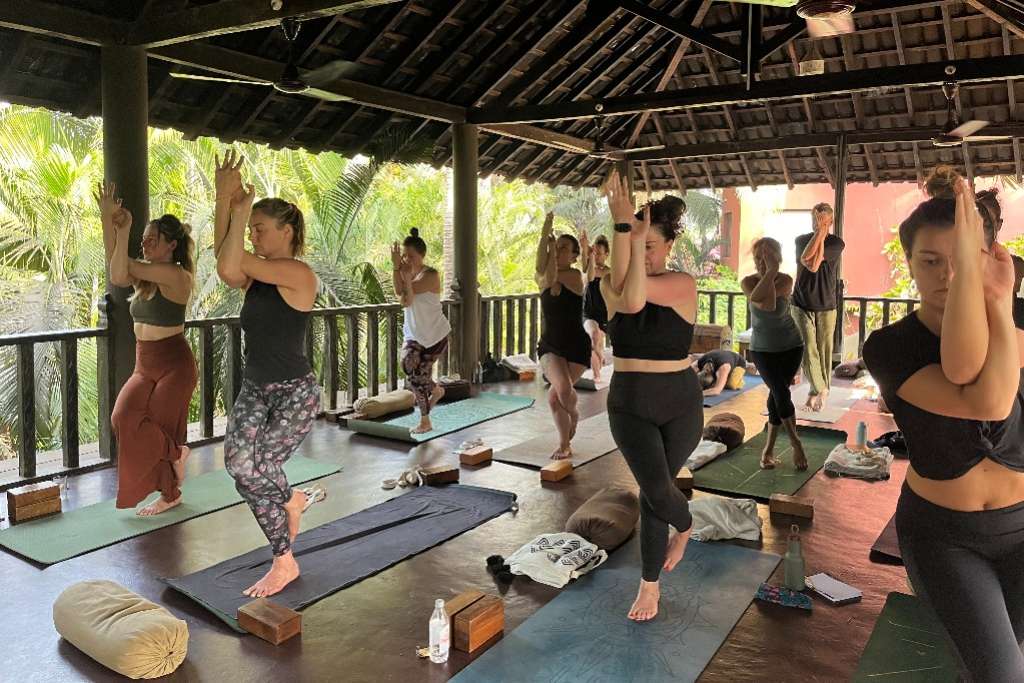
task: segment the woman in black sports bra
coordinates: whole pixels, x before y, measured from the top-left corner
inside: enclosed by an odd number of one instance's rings
[[[682,558],[690,534],[691,520],[686,496],[677,488],[673,479],[700,441],[703,425],[703,395],[688,355],[697,311],[696,281],[689,274],[669,271],[665,267],[686,206],[681,199],[671,196],[658,200],[636,215],[625,184],[614,171],[605,189],[615,226],[611,273],[602,280],[601,289],[609,315],[608,331],[614,354],[614,367],[607,404],[611,433],[640,487],[642,576],[637,598],[627,616],[637,622],[652,619],[658,612],[660,571],[671,571]],[[669,540],[669,525],[676,531]]]
[[[544,375],[551,384],[548,393],[548,400],[560,439],[559,447],[551,454],[551,459],[567,459],[572,457],[571,440],[575,434],[578,421],[577,396],[574,387],[590,362],[591,342],[582,325],[583,294],[585,285],[583,274],[571,266],[580,254],[580,243],[571,235],[563,234],[556,239],[553,233],[553,212],[546,215],[538,250],[535,277],[541,292],[541,305],[544,324],[537,351]]]
[[[604,338],[607,330],[608,314],[600,289],[600,280],[611,271],[606,262],[611,251],[607,238],[603,235],[599,235],[591,246],[587,233],[583,230],[581,242],[587,285],[584,295],[583,314],[583,323],[584,329],[590,337],[592,349],[590,365],[595,381],[601,381],[601,373],[604,363]]]
[[[900,239],[921,298],[920,309],[872,334],[864,345],[864,359],[905,438],[910,462],[895,518],[903,560],[915,591],[935,612],[950,637],[966,677],[971,681],[1024,681],[1024,660],[1019,643],[1024,639],[1024,432],[1021,366],[1011,304],[1014,272],[1007,250],[994,242],[986,254],[983,223],[968,185],[948,169],[938,169],[927,185],[933,198],[924,202],[899,226]]]

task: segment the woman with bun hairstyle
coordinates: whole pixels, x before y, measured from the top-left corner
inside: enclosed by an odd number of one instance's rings
[[[899,237],[920,296],[921,306],[901,320],[875,331],[864,345],[864,360],[905,438],[911,461],[894,516],[903,560],[916,594],[934,610],[949,636],[966,680],[985,682],[1024,681],[1024,657],[1019,643],[1024,639],[1024,429],[1019,352],[1011,305],[1014,271],[1008,252],[996,242],[986,249],[983,219],[968,185],[949,169],[938,169],[927,185],[932,198],[919,205],[899,226]],[[963,353],[968,338],[981,352]]]
[[[584,294],[583,317],[583,327],[591,339],[592,352],[590,365],[596,382],[600,381],[604,360],[604,337],[607,330],[607,312],[603,298],[600,292],[600,280],[611,271],[606,262],[610,253],[609,243],[605,235],[599,235],[591,246],[585,230],[580,239],[584,261],[583,268],[586,275],[587,286]]]
[[[296,205],[280,198],[265,198],[253,204],[255,190],[251,184],[243,187],[240,170],[243,161],[230,150],[216,171],[215,238],[214,245],[218,275],[226,285],[246,292],[240,315],[245,341],[243,383],[229,416],[224,445],[225,465],[238,491],[250,507],[273,552],[273,565],[266,575],[242,593],[255,599],[276,594],[300,575],[299,567],[291,548],[299,529],[302,512],[325,495],[323,489],[292,489],[283,468],[310,430],[319,410],[321,390],[306,353],[307,324],[320,282],[309,266],[299,259],[304,250],[304,218]],[[248,224],[252,253],[244,249],[243,235]]]
[[[194,243],[190,236],[190,227],[169,213],[149,222],[143,234],[141,260],[128,257],[128,246],[132,216],[117,197],[114,183],[98,185],[96,197],[100,209],[105,251],[111,284],[134,289],[129,308],[137,341],[135,369],[120,391],[110,418],[117,443],[118,481],[116,508],[132,508],[156,490],[162,495],[155,501],[137,511],[140,516],[156,515],[179,505],[182,499],[180,486],[184,478],[184,465],[191,450],[185,445],[189,402],[197,382],[197,371],[194,357],[184,335],[184,322],[194,280]]]
[[[432,408],[444,395],[444,389],[432,379],[434,363],[446,352],[451,327],[443,312],[441,301],[441,280],[438,271],[423,262],[428,248],[414,226],[401,245],[396,242],[392,245],[393,284],[404,310],[402,366],[420,412],[420,423],[409,431],[414,434],[429,432],[433,429],[429,414]]]
[[[686,206],[679,197],[667,196],[646,206],[636,215],[626,182],[614,170],[605,188],[614,225],[610,275],[602,279],[601,288],[609,313],[608,333],[612,344],[614,368],[607,403],[611,432],[639,486],[641,505],[641,544],[642,574],[637,597],[627,616],[636,621],[652,620],[658,612],[660,571],[672,571],[684,555],[692,521],[686,496],[676,487],[674,477],[700,441],[703,427],[703,395],[689,357],[697,309],[697,284],[690,274],[669,271],[666,267]],[[676,529],[670,540],[669,527]]]
[[[577,396],[574,386],[591,362],[591,341],[583,327],[583,296],[586,285],[585,275],[572,266],[581,253],[580,244],[575,237],[565,234],[555,237],[553,231],[554,214],[550,212],[546,215],[538,248],[535,278],[541,292],[540,296],[543,319],[543,332],[538,344],[537,352],[544,375],[551,384],[548,393],[548,400],[560,440],[559,446],[551,455],[551,459],[567,459],[572,457],[571,440],[575,434],[579,416],[577,410]]]

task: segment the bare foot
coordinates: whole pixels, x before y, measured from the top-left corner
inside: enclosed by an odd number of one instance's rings
[[[760,460],[760,469],[773,469],[778,462],[774,455],[773,451],[767,450],[762,452]]]
[[[813,411],[815,410],[813,406],[816,396],[814,395],[809,395],[804,405],[804,409],[809,411]]]
[[[641,580],[637,597],[632,606],[628,614],[628,618],[637,621],[646,621],[652,619],[656,616],[658,609],[658,603],[660,596],[659,585],[658,581],[652,582]]]
[[[819,394],[809,397],[809,409],[814,412],[818,412],[822,409],[824,401],[824,394]]]
[[[445,388],[439,384],[435,384],[434,388],[432,391],[431,396],[429,400],[429,404],[430,408],[433,408],[445,394]]]
[[[569,414],[571,421],[570,440],[575,437],[579,420],[579,415],[578,411],[574,411]]]
[[[802,471],[807,470],[809,465],[801,443],[797,442],[792,443],[793,451],[793,461],[796,469]]]
[[[690,536],[689,529],[682,532],[676,532],[669,542],[666,555],[666,559],[662,569],[671,572],[682,558],[684,554]]]
[[[570,446],[565,446],[557,449],[551,454],[550,458],[553,460],[559,460],[570,459],[572,456],[572,451]]]
[[[191,452],[190,448],[187,446],[181,446],[181,454],[178,460],[171,463],[179,486],[184,481],[185,475],[185,463]]]
[[[173,501],[169,502],[164,500],[162,496],[152,503],[140,509],[136,512],[137,516],[153,516],[164,512],[181,504],[181,495]]]
[[[421,417],[421,420],[418,426],[410,429],[410,434],[419,434],[429,432],[433,430],[432,422],[429,417]]]
[[[272,567],[264,577],[243,592],[244,595],[255,598],[271,596],[279,592],[300,575],[299,566],[290,551],[283,555],[274,557]]]
[[[293,543],[299,532],[302,512],[306,502],[307,497],[305,493],[298,489],[293,489],[293,493],[291,499],[284,505],[288,518],[289,536]]]

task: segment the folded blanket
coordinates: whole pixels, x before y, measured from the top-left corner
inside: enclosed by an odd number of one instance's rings
[[[520,548],[506,560],[513,574],[525,575],[540,583],[558,588],[565,586],[569,581],[583,575],[602,564],[608,558],[607,553],[577,534],[564,532],[562,533],[541,534]]]
[[[839,444],[829,454],[824,465],[824,471],[830,474],[855,477],[864,479],[875,480],[888,479],[890,467],[894,457],[887,447],[870,449],[866,451],[852,451],[844,444]]]
[[[708,496],[694,499],[690,504],[690,512],[692,516],[691,539],[699,541],[710,541],[737,538],[748,540],[758,540],[761,536],[761,528],[762,522],[758,514],[756,501],[749,499],[736,499],[713,496]]]
[[[500,362],[504,366],[515,372],[536,371],[540,369],[539,363],[535,361],[529,356],[525,354],[518,354],[504,357]]]
[[[710,462],[728,450],[725,444],[717,441],[713,441],[702,439],[693,452],[686,461],[685,466],[692,471],[694,471]]]

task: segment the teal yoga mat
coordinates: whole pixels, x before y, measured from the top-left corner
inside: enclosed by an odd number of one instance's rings
[[[409,430],[419,424],[419,416],[416,411],[387,419],[377,420],[348,419],[347,424],[348,428],[359,433],[413,443],[421,443],[471,426],[491,419],[524,409],[533,405],[534,399],[525,397],[487,392],[481,392],[477,397],[435,406],[430,414],[434,430],[421,434],[411,434]]]
[[[148,517],[138,517],[133,509],[116,509],[113,499],[46,518],[27,522],[0,531],[0,545],[22,556],[43,564],[54,564],[109,545],[219,510],[242,502],[231,477],[222,469],[185,480],[182,490],[183,500],[182,504],[164,513]],[[294,485],[327,476],[341,470],[339,465],[316,461],[295,455],[284,466],[290,483]]]
[[[891,681],[898,683],[955,683],[958,679],[956,660],[949,648],[945,633],[935,617],[918,598],[893,591],[888,596],[884,607],[875,625],[852,680],[856,683]]]
[[[804,471],[797,471],[793,466],[791,449],[788,437],[785,433],[779,435],[776,442],[775,455],[782,462],[773,469],[760,470],[760,455],[767,437],[766,432],[762,432],[734,450],[720,456],[694,473],[694,487],[699,489],[751,497],[767,501],[773,493],[795,494],[823,465],[828,455],[837,444],[845,442],[847,435],[842,431],[800,426],[798,432],[810,466]]]
[[[461,683],[517,683],[521,681],[544,681],[550,683],[574,683],[578,681],[613,681],[620,683],[659,681],[694,681],[700,675],[751,602],[761,582],[771,575],[781,558],[777,555],[728,544],[690,541],[683,560],[674,571],[661,573],[659,614],[652,622],[635,623],[625,617],[636,595],[641,572],[638,535],[614,553],[608,562],[564,588],[561,594],[488,649],[451,680]]]

